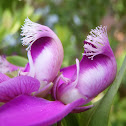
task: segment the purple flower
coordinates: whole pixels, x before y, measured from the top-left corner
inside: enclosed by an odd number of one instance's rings
[[[53,81],[57,75],[60,69],[63,58],[63,50],[61,42],[52,30],[45,26],[40,25],[36,23],[31,22],[29,19],[25,19],[25,24],[22,29],[22,36],[25,36],[22,40],[23,45],[28,45],[28,49],[27,47],[28,53],[29,62],[26,66],[25,69],[20,71],[19,76],[13,78],[9,78],[9,77],[1,73],[0,74],[0,102],[5,102],[5,104],[4,105],[0,107],[0,124],[6,126],[11,125],[15,126],[34,125],[39,125],[46,126],[55,123],[63,118],[69,113],[76,107],[82,105],[84,100],[80,99],[72,103],[66,105],[63,103],[59,101],[50,101],[42,98],[34,97],[36,96],[40,96],[42,97],[48,93],[52,86]]]
[[[93,106],[82,106],[90,101],[97,95],[110,85],[114,79],[116,75],[116,62],[111,48],[108,41],[107,32],[105,27],[98,27],[94,30],[92,30],[90,34],[84,42],[84,48],[85,48],[82,60],[80,62],[76,58],[76,65],[74,65],[64,68],[60,70],[61,64],[63,59],[63,50],[61,42],[52,30],[45,26],[37,24],[32,22],[28,19],[26,19],[25,24],[22,28],[22,36],[24,36],[22,40],[23,45],[28,45],[28,56],[29,62],[26,66],[24,70],[20,71],[19,76],[12,78],[0,73],[0,102],[5,102],[5,104],[0,107],[0,124],[6,126],[11,125],[15,126],[40,125],[44,126],[51,125],[57,122],[66,116],[69,112],[78,112],[85,111]],[[41,98],[42,97],[49,92],[52,86],[53,86],[53,94],[55,101],[51,101]],[[58,74],[59,69],[61,73],[59,76]]]
[[[41,92],[42,95],[44,92],[44,96],[49,91],[52,86],[52,83],[50,83],[54,80],[58,73],[60,69],[63,59],[64,54],[63,53],[63,48],[61,42],[57,36],[51,29],[46,26],[41,25],[37,23],[35,23],[31,21],[27,18],[23,27],[22,28],[22,33],[21,35],[23,36],[22,40],[22,44],[24,45],[28,45],[27,49],[26,49],[28,52],[28,56],[29,62],[26,66],[24,70],[25,71],[20,72],[20,75],[27,75],[35,78],[39,80],[41,84],[40,89],[38,93],[36,93],[36,95]],[[45,92],[43,91],[47,90],[45,94]]]
[[[99,26],[95,28],[97,29],[91,30],[91,31],[87,38],[84,42],[84,51],[82,61],[81,59],[80,63],[78,59],[76,59],[76,65],[74,65],[61,69],[60,71],[62,74],[55,80],[55,84],[53,90],[53,94],[55,99],[59,100],[66,104],[71,103],[76,100],[82,98],[85,100],[84,104],[88,103],[90,101],[110,85],[113,81],[116,75],[117,67],[116,61],[112,50],[109,43],[107,33],[106,27]]]
[[[14,78],[10,78],[3,74],[0,74],[0,82],[1,80],[0,87],[0,102],[7,102],[7,103],[0,107],[0,124],[6,126],[11,125],[16,126],[39,125],[46,126],[55,123],[63,118],[74,109],[74,108],[83,104],[83,99],[80,99],[74,102],[67,105],[64,105],[62,102],[58,101],[53,101],[45,100],[45,99],[32,96],[32,93],[38,90],[40,86],[40,82],[36,79],[28,76],[19,76]]]
[[[35,97],[32,95],[35,95],[37,91],[37,95],[38,94],[40,87],[40,83],[37,79],[27,76],[18,76],[14,78],[10,78],[4,74],[0,73],[0,102],[5,102],[6,104],[1,107],[0,108],[0,124],[6,126],[11,125],[15,126],[33,125],[50,125],[54,123],[55,123],[63,118],[69,113],[76,107],[81,105],[83,103],[83,99],[80,99],[76,101],[71,104],[65,105],[62,102],[58,101],[49,101],[42,98]],[[47,88],[44,88],[44,92],[45,90]]]

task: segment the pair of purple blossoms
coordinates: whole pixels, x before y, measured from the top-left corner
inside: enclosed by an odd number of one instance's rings
[[[112,83],[116,75],[117,67],[115,58],[112,50],[109,44],[106,27],[99,26],[95,29],[91,31],[87,38],[84,42],[84,51],[83,56],[80,62],[76,58],[76,64],[60,69],[63,59],[63,48],[61,43],[59,39],[53,31],[49,28],[45,26],[35,23],[31,21],[27,18],[23,27],[22,28],[22,45],[28,45],[27,52],[28,50],[28,57],[29,61],[25,68],[21,68],[19,72],[17,77],[11,78],[0,72],[0,102],[6,103],[0,107],[0,124],[4,126],[13,125],[13,126],[38,125],[51,125],[59,121],[71,112],[82,112],[91,108],[94,105],[82,106],[88,103]],[[43,98],[48,95],[46,94],[51,94],[54,99],[53,101],[48,100]],[[11,65],[12,70],[13,65]]]

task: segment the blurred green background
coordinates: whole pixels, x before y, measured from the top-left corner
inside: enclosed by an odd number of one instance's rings
[[[35,0],[0,0],[0,55],[18,55],[22,56],[27,57],[27,53],[21,43],[20,29],[24,22],[25,18],[29,17],[32,21],[37,22],[41,24],[46,25],[53,29],[58,36],[62,42],[64,49],[64,59],[62,67],[70,65],[75,63],[75,58],[79,58],[79,61],[82,57],[83,49],[83,42],[86,38],[92,28],[93,29],[99,25],[107,26],[109,41],[112,48],[115,54],[117,61],[118,69],[119,69],[126,53],[126,0],[104,0],[106,1],[100,0]],[[115,98],[114,103],[112,107],[110,119],[111,119],[112,126],[126,126],[126,73],[125,75],[120,88]]]

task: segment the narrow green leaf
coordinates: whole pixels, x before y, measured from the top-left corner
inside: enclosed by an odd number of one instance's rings
[[[25,58],[20,56],[9,56],[5,58],[9,61],[7,62],[9,62],[17,66],[24,67],[25,67],[25,66],[28,62],[29,61]]]
[[[114,97],[116,94],[121,83],[121,81],[123,77],[124,73],[126,69],[126,56],[123,62],[122,66],[114,82],[105,95],[100,101],[93,109],[88,111],[82,115],[81,120],[81,123],[83,123],[82,125],[87,126],[108,126],[108,125],[110,126],[109,119],[109,115],[111,107]],[[82,121],[83,119],[85,121],[83,122]]]

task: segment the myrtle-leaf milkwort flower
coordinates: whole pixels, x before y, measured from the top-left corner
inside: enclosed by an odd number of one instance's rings
[[[7,102],[6,104],[0,107],[0,124],[6,126],[11,125],[15,126],[34,125],[41,125],[45,126],[53,124],[65,117],[70,111],[77,112],[83,111],[93,106],[79,107],[82,105],[87,103],[99,93],[105,89],[113,81],[116,74],[116,64],[114,56],[109,44],[105,27],[99,27],[91,31],[91,33],[84,42],[84,47],[85,49],[82,60],[80,62],[76,58],[76,65],[74,65],[61,69],[61,75],[56,78],[62,62],[63,56],[63,50],[61,42],[52,30],[45,26],[37,24],[32,22],[28,19],[26,19],[25,24],[22,28],[22,34],[23,38],[22,40],[23,45],[28,45],[28,54],[29,62],[23,71],[20,71],[20,76],[14,78],[10,78],[3,74],[0,74],[0,91],[0,102]],[[40,86],[43,92],[49,88],[51,83],[54,79],[53,94],[55,101],[51,101],[33,96],[31,96],[32,92],[40,93]]]
[[[27,18],[23,27],[22,26],[22,31],[21,35],[23,36],[22,40],[22,44],[28,46],[26,50],[28,51],[28,56],[29,62],[26,66],[25,70],[20,73],[20,74],[25,75],[27,75],[35,78],[39,80],[41,84],[41,88],[43,91],[43,88],[48,88],[53,85],[52,84],[51,82],[54,80],[60,69],[63,59],[64,54],[63,53],[63,49],[62,44],[58,37],[57,36],[49,27],[32,22],[31,20]]]
[[[26,19],[25,22],[24,26],[22,28],[22,34],[23,38],[22,40],[23,45],[28,45],[28,54],[29,62],[26,66],[24,70],[20,69],[19,76],[12,78],[10,78],[4,74],[0,73],[0,102],[4,102],[5,104],[4,105],[0,107],[0,124],[6,126],[10,125],[17,126],[37,125],[41,125],[45,126],[54,124],[55,123],[63,118],[68,114],[76,107],[81,105],[84,101],[83,99],[80,99],[76,101],[66,105],[60,101],[51,101],[41,98],[36,97],[36,95],[41,95],[42,98],[44,94],[48,93],[52,85],[51,84],[57,75],[61,65],[63,58],[63,50],[61,42],[52,30],[45,26],[34,23],[28,19]],[[35,92],[34,94],[32,93]]]
[[[53,89],[53,94],[55,98],[56,99],[61,101],[66,104],[70,103],[80,98],[82,98],[85,100],[84,104],[88,103],[90,101],[110,85],[113,81],[116,75],[117,67],[116,61],[112,50],[109,43],[107,33],[107,28],[105,27],[99,26],[95,28],[97,29],[91,30],[91,31],[84,42],[84,51],[83,56],[80,62],[78,61],[80,60],[76,59],[76,65],[69,66],[62,69],[59,71],[62,73],[57,79],[55,82],[55,85]]]

